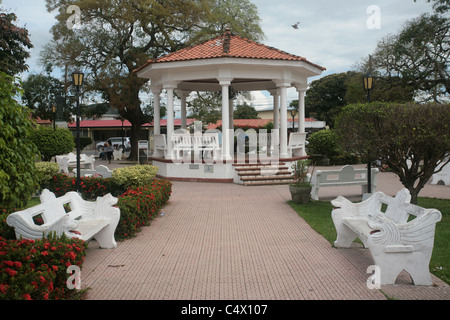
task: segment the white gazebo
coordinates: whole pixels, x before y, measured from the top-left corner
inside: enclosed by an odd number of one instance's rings
[[[159,97],[164,89],[167,94],[167,134],[160,143],[155,140],[154,164],[160,167],[160,175],[172,178],[200,178],[224,181],[233,180],[234,171],[231,165],[236,162],[233,147],[234,136],[233,123],[233,102],[230,98],[233,91],[269,91],[274,99],[274,127],[279,134],[273,145],[278,160],[294,160],[299,156],[307,156],[303,149],[300,154],[293,154],[289,144],[287,112],[287,88],[296,88],[299,95],[299,133],[305,133],[305,110],[304,97],[308,83],[308,78],[319,75],[326,69],[301,57],[246,39],[227,31],[224,35],[218,36],[202,43],[182,49],[154,60],[150,60],[136,71],[138,77],[150,79],[150,86],[155,98],[154,105],[154,136],[160,138],[160,126]],[[181,99],[182,130],[186,128],[186,99],[191,92],[210,92],[214,91],[222,93],[222,131],[219,136],[220,142],[220,157],[214,161],[214,168],[211,167],[211,162],[202,160],[195,163],[181,163],[175,159],[177,153],[173,151],[181,146],[179,137],[175,139],[174,124],[174,90]],[[208,176],[202,173],[213,173]]]

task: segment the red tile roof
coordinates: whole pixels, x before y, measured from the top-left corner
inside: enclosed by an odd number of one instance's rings
[[[272,119],[234,119],[234,126],[237,127],[246,127],[259,128],[264,126],[273,121]],[[222,126],[222,120],[219,120],[218,122],[214,124],[210,124],[207,128],[208,130],[215,129],[220,126]],[[305,118],[305,121],[308,122],[317,121],[316,119],[312,118]],[[292,122],[292,118],[287,120],[289,121],[287,122]],[[295,121],[298,121],[298,118],[296,118]]]
[[[196,45],[185,48],[153,60],[150,60],[144,65],[134,71],[138,71],[153,63],[158,63],[195,60],[229,57],[237,58],[273,60],[304,61],[322,70],[326,69],[310,62],[306,58],[287,53],[281,50],[258,43],[231,33],[228,30],[225,34],[211,39]]]
[[[122,127],[122,120],[85,120],[80,122],[80,128],[105,128],[118,127]],[[167,119],[160,119],[160,126],[167,126]],[[181,126],[181,119],[174,119],[174,126]],[[126,127],[131,127],[131,123],[126,119],[123,124],[125,128]],[[76,122],[71,123],[67,123],[69,128],[76,128]],[[154,122],[150,123],[147,123],[141,126],[146,127],[150,127],[154,126]],[[187,119],[187,125],[191,125],[195,120],[193,119]]]

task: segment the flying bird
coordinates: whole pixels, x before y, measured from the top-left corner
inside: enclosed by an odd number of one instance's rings
[[[300,22],[295,23],[297,24],[295,24],[291,26],[295,29],[298,29],[298,27],[300,23]]]

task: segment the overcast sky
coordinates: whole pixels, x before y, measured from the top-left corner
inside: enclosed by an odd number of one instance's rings
[[[263,43],[287,52],[304,57],[314,63],[321,65],[327,69],[322,76],[351,70],[353,65],[373,52],[379,40],[388,34],[398,32],[406,21],[416,17],[423,13],[432,11],[432,6],[424,0],[364,0],[347,0],[343,1],[323,0],[250,0],[257,6],[263,31],[266,37]],[[19,26],[25,26],[29,30],[34,48],[29,59],[30,73],[42,73],[42,67],[38,64],[39,54],[43,46],[52,40],[49,31],[55,20],[53,16],[47,12],[44,0],[3,0],[1,6],[17,14]],[[291,26],[300,21],[298,30]],[[317,77],[309,80],[317,80]]]

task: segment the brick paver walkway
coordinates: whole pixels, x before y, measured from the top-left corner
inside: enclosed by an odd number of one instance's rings
[[[365,272],[372,263],[369,251],[358,247],[350,249],[336,249],[299,217],[285,201],[290,197],[287,186],[270,186],[248,187],[232,184],[173,182],[173,196],[160,216],[134,238],[119,243],[118,248],[111,250],[99,249],[94,240],[90,244],[82,273],[82,288],[90,287],[86,299],[95,300],[145,300],[305,300],[337,300],[358,299],[371,300],[391,298],[398,299],[450,299],[450,287],[433,276],[434,285],[429,287],[412,286],[408,276],[402,276],[395,286],[384,286],[379,290],[367,288],[366,282],[370,274]],[[382,173],[378,185],[389,182],[387,189],[396,187]],[[440,186],[439,192],[447,193],[450,187]],[[356,195],[361,190],[356,188]]]

